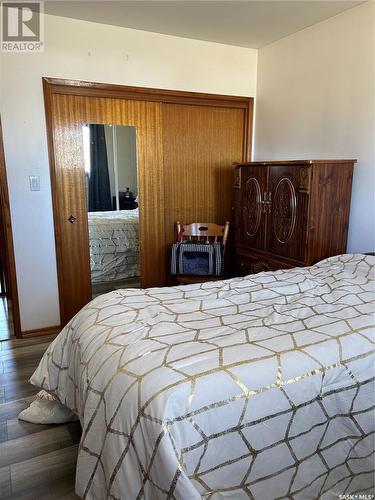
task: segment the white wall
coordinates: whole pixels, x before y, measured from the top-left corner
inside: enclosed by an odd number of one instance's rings
[[[260,49],[258,53],[258,71],[254,159],[345,158],[357,158],[358,162],[355,171],[352,198],[348,248],[349,252],[366,252],[375,250],[375,230],[374,223],[375,201],[375,169],[374,146],[375,138],[374,115],[375,108],[374,97],[375,88],[374,79],[375,62],[374,41],[375,3],[369,2]]]
[[[162,35],[51,16],[45,16],[45,52],[38,54],[1,54],[1,109],[11,205],[22,330],[28,330],[59,324],[58,296],[49,171],[41,77],[45,76],[141,86],[237,95],[255,96],[257,50],[248,49]],[[41,175],[41,192],[29,192],[28,175]]]
[[[121,127],[119,130],[119,134],[117,140],[119,154],[118,163],[118,179],[119,191],[126,191],[127,186],[136,198],[138,194],[138,183],[137,160],[137,129],[134,127]]]
[[[117,139],[118,157],[118,175],[119,191],[125,192],[128,186],[135,198],[138,194],[137,179],[137,144],[136,127],[118,127]]]
[[[110,184],[111,194],[112,198],[116,196],[116,190],[121,191],[125,193],[127,186],[136,198],[138,193],[137,182],[137,160],[136,127],[130,126],[116,126],[117,161],[117,165],[114,164],[114,150],[113,127],[109,125],[105,125],[105,134]],[[118,185],[116,189],[115,170],[117,170],[117,179]]]

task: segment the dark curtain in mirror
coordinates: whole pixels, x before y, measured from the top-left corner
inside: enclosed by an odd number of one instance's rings
[[[91,166],[89,178],[89,211],[91,212],[112,210],[112,205],[110,183],[105,136],[105,132],[104,125],[90,124],[90,160]]]

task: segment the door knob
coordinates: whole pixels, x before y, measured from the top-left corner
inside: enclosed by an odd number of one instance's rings
[[[66,220],[73,224],[77,219],[75,216],[72,215]]]

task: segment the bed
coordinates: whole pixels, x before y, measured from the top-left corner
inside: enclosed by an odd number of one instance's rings
[[[97,283],[125,279],[140,276],[139,251],[139,216],[138,209],[130,210],[95,212],[88,212],[89,239],[90,257],[91,275],[92,283]]]
[[[48,391],[79,417],[83,430],[78,457],[76,481],[76,494],[88,499],[235,499],[254,498],[259,500],[332,498],[357,493],[374,494],[374,313],[374,279],[375,257],[358,254],[348,254],[327,259],[311,267],[261,273],[243,278],[168,288],[118,290],[96,298],[79,312],[51,344],[31,379],[33,384]]]

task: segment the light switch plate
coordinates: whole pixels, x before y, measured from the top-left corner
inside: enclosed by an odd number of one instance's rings
[[[30,188],[31,191],[40,191],[40,176],[36,176],[32,175],[33,176],[29,176]]]

